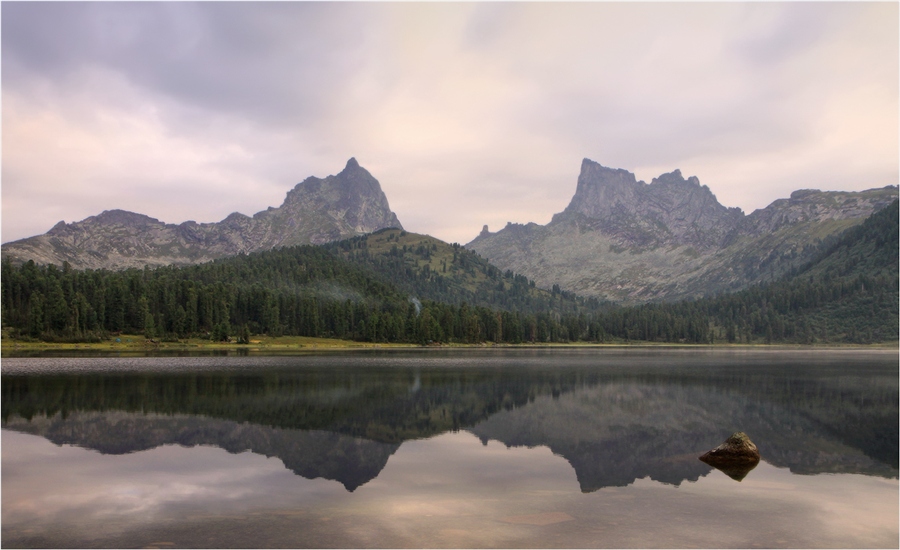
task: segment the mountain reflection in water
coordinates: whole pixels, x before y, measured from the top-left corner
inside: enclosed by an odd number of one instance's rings
[[[403,442],[461,430],[469,431],[486,443],[494,439],[508,446],[545,446],[572,465],[583,493],[628,484],[645,477],[671,485],[697,480],[712,470],[696,458],[735,431],[745,431],[756,442],[765,462],[802,474],[857,473],[896,479],[898,456],[898,385],[890,356],[845,356],[853,360],[815,361],[802,354],[731,357],[682,353],[630,354],[595,352],[464,353],[453,355],[407,353],[359,356],[209,359],[210,363],[164,358],[165,369],[118,369],[115,362],[74,363],[77,368],[35,374],[12,363],[2,376],[2,427],[41,436],[57,444],[72,444],[108,454],[124,454],[172,444],[217,446],[232,453],[247,451],[280,459],[288,469],[303,477],[336,480],[350,492],[376,477]]]

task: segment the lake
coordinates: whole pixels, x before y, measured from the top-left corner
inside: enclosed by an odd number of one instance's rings
[[[898,356],[896,350],[590,349],[482,349],[377,351],[270,356],[42,357],[2,359],[2,543],[4,547],[474,547],[702,547],[837,548],[898,547]],[[761,451],[762,461],[739,481],[697,459],[736,431],[746,432]]]

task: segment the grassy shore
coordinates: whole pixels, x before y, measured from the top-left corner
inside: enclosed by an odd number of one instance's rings
[[[205,339],[193,338],[170,341],[149,339],[141,335],[122,334],[100,342],[86,343],[23,341],[4,338],[0,342],[2,354],[24,352],[55,351],[95,351],[128,352],[181,351],[232,351],[269,352],[299,350],[313,350],[415,347],[411,344],[377,344],[336,339],[289,336],[277,337],[259,336],[251,338],[249,344],[239,344],[235,342],[215,342]]]
[[[4,356],[45,352],[110,352],[139,354],[161,352],[200,352],[275,353],[280,352],[373,349],[421,348],[421,345],[398,343],[374,343],[335,339],[292,336],[273,337],[261,335],[252,337],[249,344],[239,344],[235,342],[214,342],[205,339],[193,338],[174,341],[162,341],[149,339],[141,335],[122,334],[100,342],[92,343],[69,343],[14,340],[4,335],[0,343],[0,350]],[[723,344],[703,345],[623,341],[604,343],[530,344],[445,344],[426,346],[443,348],[510,347],[669,347],[694,348],[712,347],[719,348],[771,348],[778,349],[829,348],[898,349],[898,342],[864,345],[826,344],[807,346],[779,344],[775,345],[751,344]]]

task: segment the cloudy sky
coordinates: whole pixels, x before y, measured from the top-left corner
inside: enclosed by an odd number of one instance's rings
[[[254,3],[49,3],[3,2],[2,21],[2,242],[44,233],[60,220],[72,223],[114,207],[139,212],[170,223],[219,221],[233,211],[251,214],[282,202],[288,190],[307,177],[336,174],[352,156],[377,178],[404,227],[452,242],[468,242],[488,223],[493,231],[510,221],[546,223],[572,199],[582,158],[631,171],[645,181],[676,168],[709,186],[721,203],[751,212],[797,189],[857,190],[898,184],[898,43],[898,3]]]

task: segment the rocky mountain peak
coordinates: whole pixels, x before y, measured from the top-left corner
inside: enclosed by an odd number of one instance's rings
[[[309,177],[289,191],[282,207],[298,203],[321,202],[352,202],[360,200],[374,200],[388,204],[378,181],[366,170],[359,165],[355,158],[350,158],[344,169],[336,175],[330,175],[325,178]]]
[[[640,184],[632,173],[625,170],[606,167],[585,157],[582,163],[580,174],[578,178],[575,194],[563,213],[581,213],[588,217],[597,219],[607,216],[619,205],[634,203]]]
[[[166,224],[148,216],[121,210],[111,210],[72,224],[58,223],[49,233],[2,245],[3,253],[16,261],[61,264],[64,260],[77,268],[118,268],[197,263],[225,256],[287,246],[324,243],[392,227],[403,228],[392,211],[378,181],[352,157],[340,173],[323,178],[309,177],[288,192],[281,207],[267,209],[250,216],[235,212],[219,222],[201,224],[186,222],[178,225]]]
[[[676,169],[671,172],[665,173],[654,179],[652,183],[680,183],[685,181],[685,180],[680,169]]]
[[[571,219],[573,215],[582,215],[590,220],[589,225],[619,239],[624,246],[657,246],[663,244],[677,245],[684,244],[705,248],[718,246],[735,227],[744,214],[738,209],[728,209],[719,203],[708,187],[701,185],[697,177],[684,178],[679,169],[660,175],[649,184],[637,180],[634,174],[625,170],[608,168],[588,159],[584,159],[575,194],[564,212],[555,216],[553,223]]]
[[[732,290],[776,277],[807,260],[818,242],[866,219],[895,200],[899,189],[895,186],[856,192],[843,192],[802,189],[746,216],[739,208],[728,208],[720,204],[710,189],[693,176],[685,178],[680,169],[663,174],[646,184],[627,171],[605,167],[589,159],[583,160],[575,194],[567,208],[544,226],[511,224],[492,234],[485,229],[466,246],[502,269],[521,273],[545,288],[555,286],[581,294],[626,303],[635,303],[691,297]]]
[[[650,186],[672,186],[685,188],[698,187],[708,190],[707,186],[701,186],[699,180],[696,176],[692,176],[686,179],[684,178],[680,169],[675,169],[674,171],[667,173],[661,175],[651,181]]]
[[[140,226],[150,224],[156,224],[161,223],[159,220],[145,215],[119,209],[106,210],[92,219],[97,223],[106,224],[116,224],[126,226]]]
[[[164,226],[163,222],[145,215],[119,209],[105,210],[100,214],[87,218],[81,222],[68,224],[64,221],[59,222],[51,228],[46,235],[60,237],[69,235],[75,232],[83,233],[86,227],[113,227],[122,228],[131,232],[145,230],[157,226]]]
[[[309,177],[291,190],[277,215],[292,221],[296,212],[308,212],[325,213],[344,224],[352,234],[364,234],[388,227],[403,228],[395,214],[391,211],[386,197],[378,181],[365,169],[359,165],[355,158],[350,158],[343,170],[336,175],[330,175],[325,178]],[[342,237],[333,233],[315,235],[311,242],[319,245]]]

